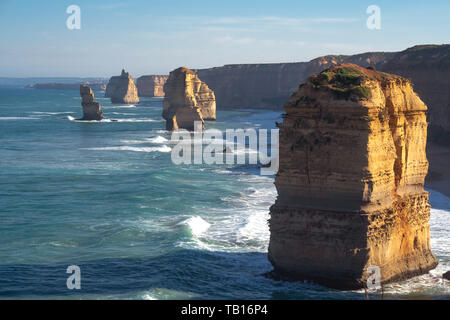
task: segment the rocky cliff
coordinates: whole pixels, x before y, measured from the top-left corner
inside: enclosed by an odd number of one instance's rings
[[[136,84],[138,91],[138,95],[141,97],[164,97],[164,91],[163,87],[169,76],[153,75],[148,75],[146,76],[142,76],[137,79]]]
[[[313,76],[295,92],[285,106],[285,113],[280,128],[280,167],[275,179],[278,196],[275,204],[271,208],[269,258],[274,266],[276,273],[297,279],[311,279],[327,286],[339,288],[363,288],[369,275],[368,267],[374,265],[381,269],[381,281],[385,283],[425,273],[438,264],[430,249],[429,232],[430,207],[423,186],[428,167],[425,150],[427,135],[426,106],[414,91],[411,82],[404,78],[363,68],[352,64],[342,64]]]
[[[80,120],[94,120],[99,121],[103,119],[103,113],[99,103],[94,100],[94,94],[92,90],[89,86],[85,85],[80,85],[80,95],[82,99],[83,114],[83,118]]]
[[[412,80],[415,89],[424,101],[429,106],[430,136],[431,140],[450,147],[450,75],[450,45],[423,45],[413,47],[398,53],[383,66],[381,70],[403,76]]]
[[[167,81],[164,86],[165,98],[163,102],[163,118],[166,119],[166,126],[168,130],[172,130],[177,127],[192,130],[193,126],[191,119],[196,119],[203,122],[203,120],[216,120],[216,105],[214,92],[203,82],[199,78],[193,71],[185,67],[181,67],[171,72]],[[173,121],[176,120],[176,125]]]
[[[450,91],[448,90],[450,82],[450,45],[423,45],[413,47],[401,52],[372,52],[348,56],[342,55],[332,55],[320,57],[307,62],[268,64],[250,64],[228,65],[214,68],[195,70],[199,76],[216,94],[218,108],[266,108],[281,109],[293,91],[311,75],[322,71],[329,67],[343,63],[353,63],[364,67],[373,66],[378,70],[400,75],[411,79],[416,89],[429,108],[429,113],[431,140],[450,146]]]
[[[198,75],[216,94],[217,106],[220,108],[235,108],[239,107],[248,108],[273,108],[281,110],[283,106],[289,98],[290,94],[295,91],[299,84],[305,82],[308,77],[329,67],[345,62],[349,62],[365,66],[373,65],[378,68],[388,60],[394,54],[381,52],[379,53],[366,53],[352,56],[338,55],[333,55],[321,57],[308,62],[288,63],[264,64],[246,64],[226,65],[222,67],[195,70]]]
[[[123,69],[120,76],[115,76],[111,77],[106,88],[105,97],[110,97],[112,103],[117,103],[132,104],[139,103],[138,92],[132,77]]]

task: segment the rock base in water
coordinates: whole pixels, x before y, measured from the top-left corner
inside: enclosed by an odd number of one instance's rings
[[[83,117],[79,120],[94,121],[99,121],[103,119],[103,113],[99,103],[95,101],[94,96],[92,89],[88,86],[84,85],[80,85],[80,96],[82,97]]]

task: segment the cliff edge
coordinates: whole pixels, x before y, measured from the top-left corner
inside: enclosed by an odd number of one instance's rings
[[[431,251],[429,228],[430,206],[423,186],[428,167],[425,149],[427,136],[426,106],[414,91],[411,82],[404,78],[351,64],[341,64],[310,77],[288,101],[280,128],[280,167],[275,179],[278,196],[275,204],[271,207],[269,257],[277,273],[294,279],[310,279],[330,287],[349,289],[365,287],[369,275],[368,266],[378,266],[381,271],[381,282],[386,283],[426,273],[437,265],[437,261]]]

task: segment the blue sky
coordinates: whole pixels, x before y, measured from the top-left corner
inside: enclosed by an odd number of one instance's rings
[[[378,1],[374,0],[336,1],[327,0],[313,1],[298,1],[192,0],[186,1],[164,0],[109,1],[57,0],[26,1],[22,0],[0,0],[0,76],[14,77],[53,76],[108,77],[119,72],[123,66],[135,77],[145,74],[165,74],[182,65],[192,68],[202,68],[238,63],[266,63],[306,61],[322,55],[333,54],[352,54],[370,51],[398,51],[417,44],[450,43],[450,0],[422,1]],[[66,26],[67,15],[66,8],[73,3],[81,8],[81,30],[69,30]],[[370,30],[365,26],[368,15],[365,11],[369,5],[378,5],[381,9],[381,30]]]

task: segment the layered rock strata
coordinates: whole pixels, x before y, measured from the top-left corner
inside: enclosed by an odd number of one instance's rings
[[[352,64],[342,64],[313,76],[292,95],[285,107],[285,112],[280,128],[280,165],[275,180],[278,196],[276,202],[271,208],[269,258],[278,274],[297,279],[310,279],[330,287],[348,289],[365,287],[370,275],[369,266],[378,266],[381,271],[381,282],[385,283],[425,273],[437,265],[437,261],[430,249],[429,227],[430,207],[428,200],[428,193],[424,191],[423,186],[428,167],[425,149],[427,135],[426,106],[414,91],[411,82],[404,78],[363,68]]]
[[[80,85],[80,95],[82,99],[83,117],[81,120],[92,120],[99,121],[103,119],[103,113],[101,107],[99,103],[95,101],[94,97],[94,93],[90,87],[86,85]]]
[[[193,127],[193,120],[204,122],[204,120],[216,120],[216,105],[214,92],[203,82],[199,79],[195,72],[185,67],[181,67],[171,72],[167,81],[164,86],[165,98],[163,102],[163,118],[167,120],[166,125],[167,130],[174,130],[175,126],[174,119],[178,128],[183,128],[191,131]]]
[[[134,104],[139,103],[138,92],[133,80],[129,73],[125,72],[123,69],[120,76],[115,76],[111,77],[107,86],[105,94],[105,97],[110,97],[112,103],[119,104]]]
[[[142,76],[137,79],[136,84],[138,91],[139,97],[164,97],[164,85],[168,78],[168,76],[154,75],[149,75],[147,76]]]

